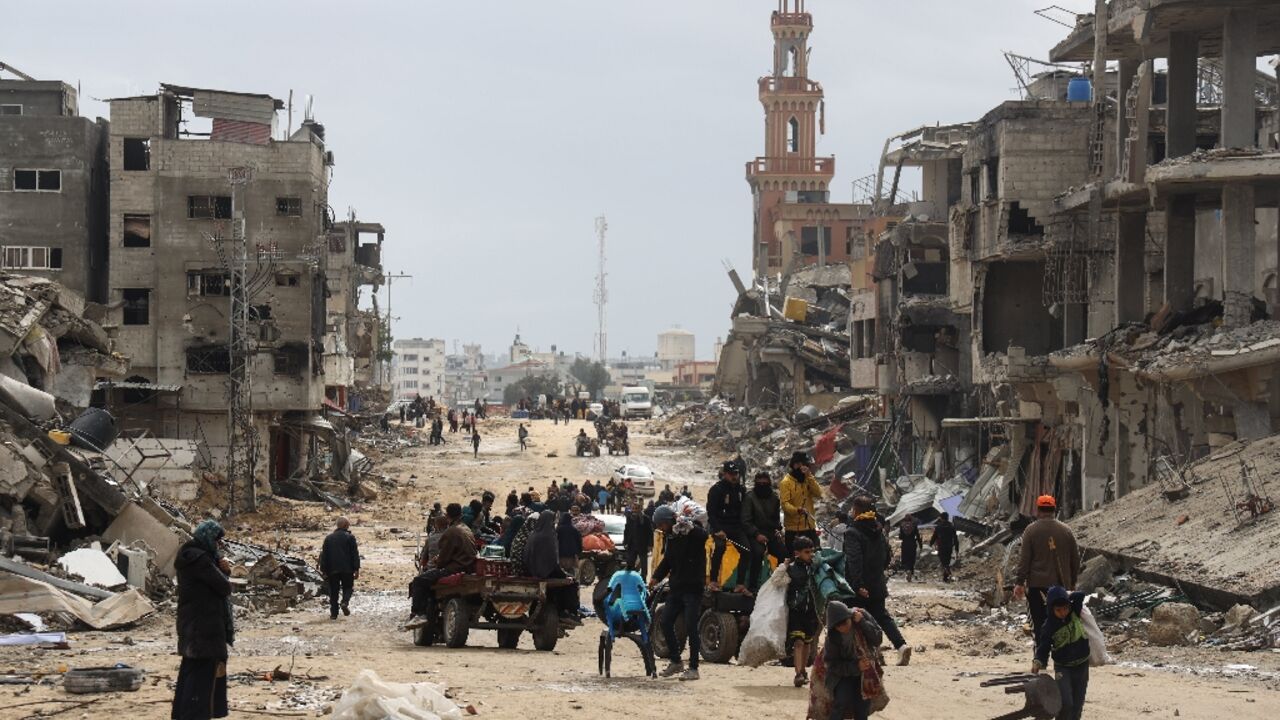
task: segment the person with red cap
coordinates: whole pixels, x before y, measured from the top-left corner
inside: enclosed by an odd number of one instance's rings
[[[1050,587],[1060,586],[1070,590],[1075,590],[1081,566],[1080,555],[1075,536],[1068,526],[1057,520],[1057,503],[1052,495],[1042,495],[1036,501],[1037,519],[1024,530],[1019,564],[1015,579],[1014,598],[1021,599],[1026,596],[1033,634],[1038,634],[1047,617],[1046,598]]]

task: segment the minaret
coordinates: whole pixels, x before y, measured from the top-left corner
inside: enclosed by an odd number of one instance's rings
[[[778,8],[772,15],[771,22],[774,39],[773,74],[759,79],[759,97],[765,112],[765,154],[747,164],[747,179],[753,191],[755,214],[755,240],[753,244],[753,266],[757,277],[780,271],[784,263],[781,244],[773,225],[776,207],[785,202],[826,202],[828,189],[835,172],[834,158],[816,156],[817,135],[823,132],[821,117],[824,95],[821,85],[809,79],[809,38],[813,28],[812,16],[805,9],[805,0],[778,0]]]

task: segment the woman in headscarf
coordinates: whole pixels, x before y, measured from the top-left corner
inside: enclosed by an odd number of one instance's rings
[[[228,716],[226,666],[229,645],[234,644],[234,626],[230,600],[230,564],[221,554],[218,545],[226,533],[214,520],[205,520],[196,527],[192,539],[181,548],[175,560],[178,589],[177,606],[178,649],[181,659],[171,714],[172,720],[207,720]]]
[[[560,566],[555,513],[551,511],[545,511],[530,520],[534,526],[526,541],[524,551],[524,564],[526,572],[529,576],[539,579],[562,579],[568,577]],[[547,589],[548,600],[554,604],[563,619],[577,619],[580,605],[577,584]]]
[[[578,557],[582,550],[582,536],[573,524],[570,512],[561,512],[558,519],[557,536],[558,553],[561,567],[569,576],[576,576]]]

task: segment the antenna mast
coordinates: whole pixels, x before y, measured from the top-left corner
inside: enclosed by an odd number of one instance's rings
[[[599,362],[603,365],[607,363],[607,349],[606,308],[608,297],[606,285],[606,234],[608,227],[606,219],[603,215],[595,219],[595,225],[599,248],[599,262],[594,301],[597,307],[598,317],[598,330],[595,344]]]

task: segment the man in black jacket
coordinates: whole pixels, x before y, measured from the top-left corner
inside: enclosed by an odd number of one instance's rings
[[[344,517],[339,517],[335,531],[325,538],[320,555],[319,568],[328,583],[331,619],[336,619],[340,608],[344,615],[350,615],[349,604],[353,590],[354,580],[359,577],[360,561],[357,540],[349,529],[349,521]],[[339,601],[339,590],[341,590],[341,601]]]
[[[742,558],[739,564],[739,588],[748,589],[743,583],[742,561],[750,562],[749,538],[742,522],[743,492],[739,464],[732,460],[724,462],[719,476],[720,480],[709,490],[707,505],[708,521],[714,545],[710,563],[710,585],[713,591],[718,591],[721,566],[727,543],[732,542],[738,548]]]
[[[760,472],[755,475],[752,491],[746,493],[743,502],[742,524],[750,541],[751,555],[746,583],[746,587],[753,592],[760,584],[759,576],[763,560],[766,552],[781,561],[788,555],[782,539],[780,499],[767,472]]]
[[[855,604],[868,612],[881,628],[898,652],[897,665],[904,666],[910,663],[911,650],[886,608],[888,593],[886,573],[892,554],[888,541],[883,532],[871,498],[859,495],[853,502],[854,519],[845,533],[843,548],[846,563],[845,577],[849,585],[857,594]]]
[[[705,546],[708,535],[699,524],[688,518],[681,518],[678,523],[674,511],[670,506],[660,506],[654,512],[654,526],[663,532],[664,542],[663,557],[649,582],[651,589],[670,574],[669,595],[664,605],[661,626],[670,653],[669,664],[662,672],[663,677],[679,676],[681,680],[697,680],[700,649],[700,635],[698,629],[702,597],[706,584],[706,561]],[[682,647],[676,642],[675,621],[682,613],[684,617],[690,653],[688,670],[680,660]]]
[[[642,500],[637,499],[632,504],[627,514],[624,532],[624,542],[627,564],[644,578],[648,576],[648,559],[653,541],[653,522],[644,512],[644,504]]]

